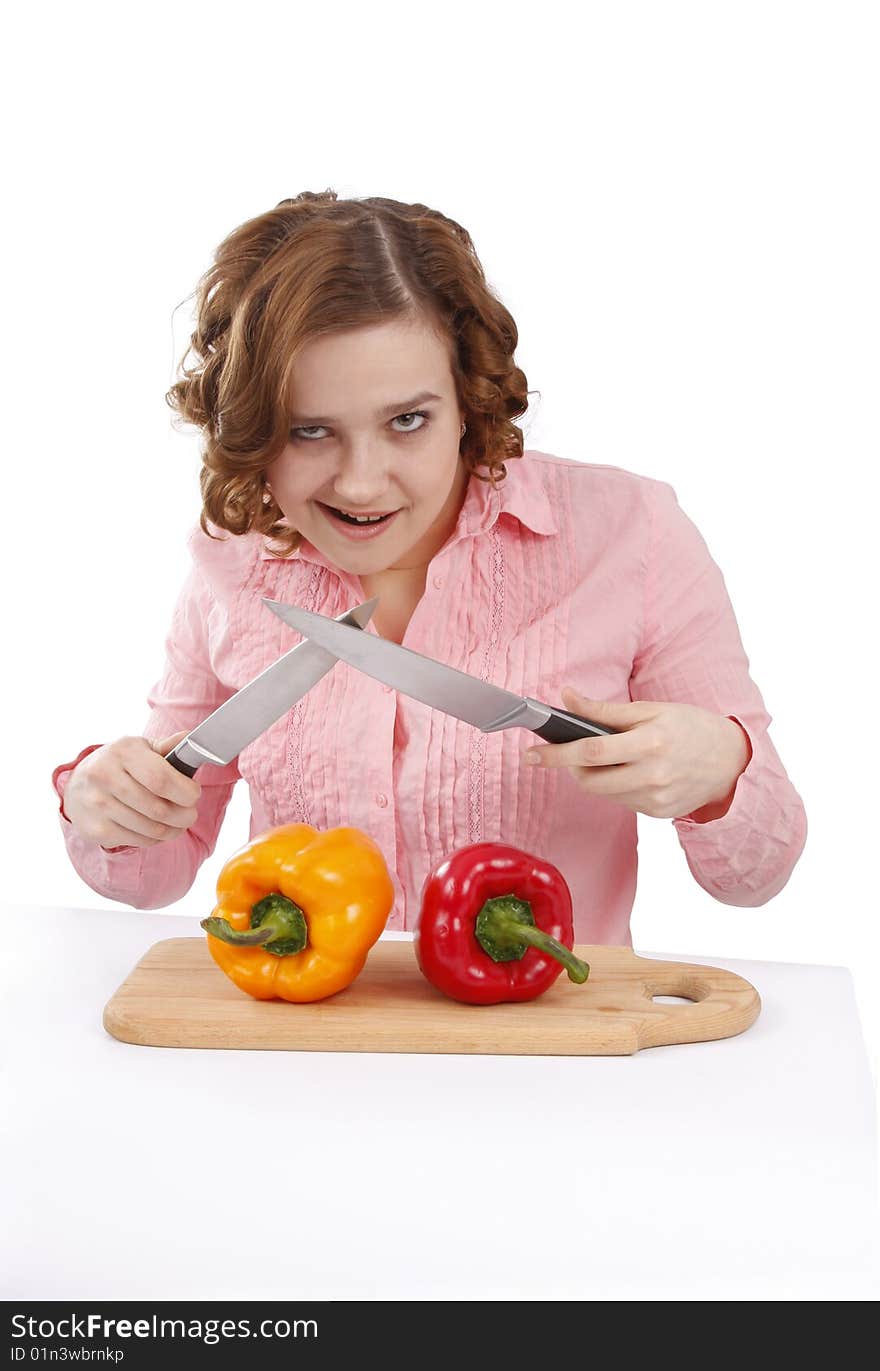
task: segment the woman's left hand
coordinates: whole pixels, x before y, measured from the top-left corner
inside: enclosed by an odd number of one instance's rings
[[[618,731],[613,735],[590,737],[528,749],[524,756],[534,753],[540,766],[569,767],[578,785],[589,794],[604,797],[652,817],[674,818],[692,815],[706,821],[726,814],[738,779],[751,759],[752,749],[745,731],[733,720],[703,708],[686,704],[646,701],[612,702],[586,699],[569,687],[562,687],[563,708]]]

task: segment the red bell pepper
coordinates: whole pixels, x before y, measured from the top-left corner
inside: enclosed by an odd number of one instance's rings
[[[553,864],[499,842],[484,842],[460,848],[434,868],[425,880],[413,944],[419,967],[429,982],[447,996],[466,1003],[479,1004],[532,1000],[547,990],[565,967],[570,979],[581,984],[588,978],[589,965],[573,955],[573,919],[571,893],[562,874]]]

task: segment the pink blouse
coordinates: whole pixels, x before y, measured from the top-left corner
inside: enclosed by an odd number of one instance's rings
[[[527,449],[497,490],[472,477],[455,529],[428,566],[425,590],[407,629],[403,645],[511,690],[561,706],[566,683],[591,699],[689,702],[737,720],[749,737],[753,753],[724,816],[702,824],[687,816],[671,820],[695,881],[723,904],[751,907],[766,903],[784,887],[806,842],[806,812],[767,733],[770,721],[749,666],[721,572],[669,484],[612,466],[589,464]],[[584,794],[566,768],[528,767],[520,755],[536,736],[520,728],[488,734],[394,691],[341,661],[275,724],[222,770],[207,764],[195,772],[202,789],[197,822],[179,838],[147,848],[106,848],[77,834],[63,812],[63,789],[73,767],[98,743],[53,772],[61,828],[72,865],[87,885],[104,897],[141,909],[169,906],[188,892],[200,864],[213,852],[234,784],[243,776],[251,794],[250,838],[283,822],[305,822],[321,830],[348,824],[370,833],[384,854],[396,888],[389,929],[413,929],[426,874],[458,847],[490,839],[511,844],[557,865],[572,891],[577,942],[631,945],[629,922],[637,881],[637,815],[618,803]],[[193,561],[172,616],[163,671],[149,693],[145,737],[154,740],[191,728],[301,638],[260,603],[264,595],[332,618],[368,598],[358,577],[340,570],[306,539],[289,559],[272,558],[258,533],[212,541],[197,524],[187,540]]]

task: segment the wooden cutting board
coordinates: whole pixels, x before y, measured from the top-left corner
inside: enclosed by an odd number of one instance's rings
[[[131,1044],[167,1047],[309,1051],[570,1055],[629,1055],[644,1047],[711,1040],[740,1034],[756,1020],[762,1007],[757,990],[743,978],[720,968],[644,958],[626,947],[578,945],[574,952],[590,964],[590,978],[579,987],[563,973],[544,995],[526,1003],[473,1006],[450,1000],[432,987],[420,972],[411,942],[381,941],[374,946],[358,979],[335,996],[310,1004],[256,1000],[237,988],[211,959],[205,938],[172,938],[152,945],[106,1005],[102,1023],[109,1034]],[[684,996],[690,1003],[664,1003],[653,996]]]

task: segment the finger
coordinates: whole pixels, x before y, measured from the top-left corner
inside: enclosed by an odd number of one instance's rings
[[[120,759],[124,769],[131,778],[156,796],[163,798],[174,804],[189,807],[196,804],[201,792],[200,784],[177,770],[153,749],[146,740],[142,740],[147,746],[134,748]]]
[[[183,729],[164,739],[155,740],[147,739],[151,747],[163,756],[185,737],[186,737],[191,730],[187,729]]]
[[[178,829],[187,829],[199,817],[196,805],[181,805],[155,793],[135,779],[128,771],[122,770],[111,791],[113,798],[119,802],[132,814],[136,814],[156,825]]]
[[[646,764],[632,764],[602,768],[574,768],[574,776],[579,786],[589,794],[633,805],[644,803],[655,787],[655,774],[653,768]]]
[[[155,842],[165,841],[179,836],[186,830],[178,824],[172,825],[153,819],[139,810],[130,807],[115,796],[108,796],[100,807],[102,831],[106,831],[108,824],[135,835],[141,843],[146,839]],[[105,843],[106,839],[101,837],[100,842]]]
[[[565,743],[545,744],[531,747],[522,754],[529,765],[538,764],[546,766],[612,767],[637,762],[650,755],[656,746],[657,737],[649,725],[645,724],[617,734],[576,739]],[[536,758],[536,762],[527,761],[532,757]]]
[[[607,726],[615,730],[627,730],[655,716],[664,707],[656,702],[637,700],[633,701],[595,700],[580,694],[570,686],[561,687],[562,704],[565,709],[595,723]]]
[[[104,848],[123,846],[131,846],[140,848],[151,847],[157,844],[161,839],[150,838],[118,824],[112,823],[103,825],[99,833],[93,835],[95,840]]]

